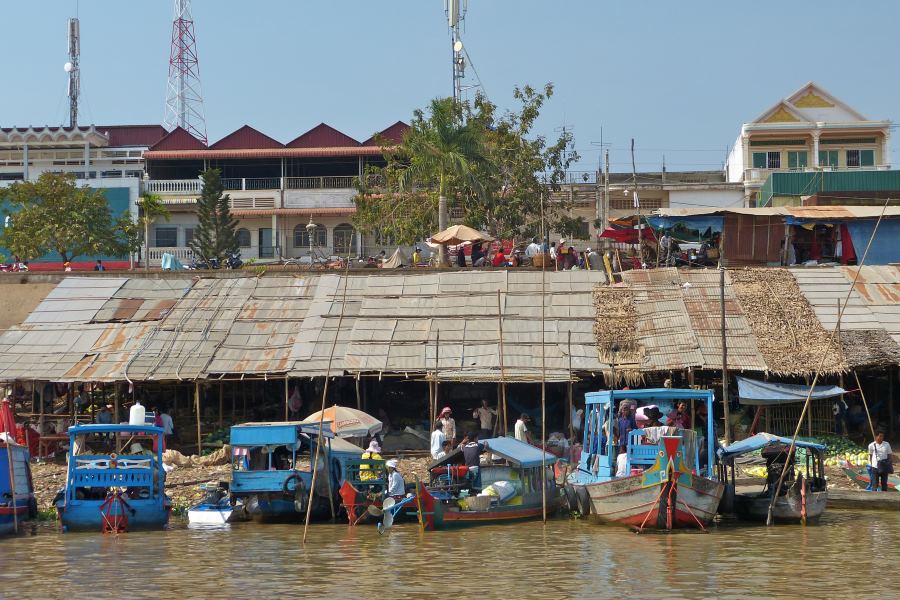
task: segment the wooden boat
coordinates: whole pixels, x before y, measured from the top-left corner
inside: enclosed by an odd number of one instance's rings
[[[713,446],[714,436],[712,420],[708,420],[702,438],[693,431],[672,427],[657,427],[638,429],[627,435],[623,474],[617,477],[617,458],[613,438],[604,432],[613,430],[616,401],[630,400],[645,406],[656,402],[700,400],[705,403],[707,414],[712,415],[713,392],[708,390],[659,388],[639,390],[603,391],[586,394],[586,422],[582,455],[576,468],[568,478],[566,495],[572,508],[601,522],[622,524],[640,529],[648,528],[669,530],[681,527],[704,527],[716,514],[725,486],[716,478],[711,464],[701,464],[701,444],[705,445],[705,456],[714,458]]]
[[[827,502],[826,480],[824,474],[824,445],[796,440],[795,448],[804,449],[807,477],[796,470],[797,452],[789,459],[787,455],[792,439],[765,433],[761,433],[740,441],[718,451],[722,480],[731,481],[721,508],[723,513],[735,515],[741,519],[759,521],[767,521],[772,497],[786,461],[791,461],[772,509],[773,520],[777,522],[802,522],[817,519],[825,510]],[[767,476],[762,490],[737,492],[734,486],[735,476],[735,462],[738,457],[761,449],[767,468]]]
[[[330,422],[326,421],[320,433],[318,423],[285,422],[265,423],[250,423],[233,426],[230,433],[230,443],[233,448],[232,477],[230,492],[232,504],[243,503],[248,516],[264,520],[294,520],[305,516],[313,477],[312,465],[317,443],[321,443],[319,460],[317,464],[316,488],[312,498],[311,517],[326,518],[331,516],[331,502],[337,503],[339,489],[345,478],[345,466],[361,456],[363,449],[335,436],[330,429]]]
[[[228,494],[228,482],[220,482],[216,484],[202,484],[201,488],[206,494],[201,502],[189,508],[187,512],[188,520],[190,525],[212,526],[221,526],[229,523],[236,512],[236,508],[232,503]],[[238,514],[244,507],[240,506],[237,510]]]
[[[482,464],[474,477],[465,466],[463,454],[458,449],[429,466],[430,479],[429,484],[420,488],[421,504],[426,523],[436,529],[474,525],[507,523],[541,518],[544,512],[542,482],[546,483],[547,515],[555,513],[561,506],[561,491],[555,481],[552,468],[558,459],[553,455],[526,443],[510,438],[503,437],[483,440],[487,447],[484,457],[490,457],[490,462]],[[417,514],[418,507],[412,507],[407,512],[411,518]]]
[[[855,483],[861,488],[866,489],[870,483],[870,479],[868,471],[865,467],[857,467],[848,461],[844,460],[841,465],[841,469],[849,479]],[[888,474],[888,491],[897,491],[900,484],[900,478],[896,475]]]
[[[36,506],[29,463],[29,455],[27,447],[18,444],[12,441],[12,436],[7,434],[0,434],[0,535],[14,533],[22,521],[36,516]]]
[[[63,530],[91,530],[109,532],[122,532],[140,529],[161,529],[167,525],[171,510],[171,502],[164,492],[166,475],[162,465],[163,429],[149,425],[120,425],[88,424],[70,427],[68,433],[70,445],[66,485],[58,494],[54,502]]]

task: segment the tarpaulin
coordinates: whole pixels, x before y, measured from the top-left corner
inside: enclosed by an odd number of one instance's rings
[[[622,229],[608,228],[598,237],[610,239],[618,243],[637,244],[638,240],[638,229]],[[653,239],[654,237],[651,229],[645,228],[642,230],[644,239]]]
[[[773,405],[799,403],[805,402],[811,388],[805,385],[765,382],[759,381],[738,376],[738,392],[740,405]],[[813,400],[833,397],[846,393],[844,389],[838,386],[827,386],[817,385],[813,391],[812,396]]]
[[[865,258],[865,265],[883,265],[900,262],[900,245],[897,241],[900,237],[900,219],[883,219],[878,227],[871,248]],[[876,220],[850,220],[846,224],[859,260],[861,260],[875,227]]]
[[[709,229],[713,232],[723,232],[724,217],[720,216],[692,216],[688,217],[672,216],[648,216],[647,220],[654,228],[670,229],[680,225],[688,229],[697,230],[701,232],[705,231]]]

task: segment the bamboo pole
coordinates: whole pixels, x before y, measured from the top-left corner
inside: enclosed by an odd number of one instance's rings
[[[223,383],[220,381],[218,385],[219,414],[219,418],[218,422],[219,428],[222,428],[224,424],[224,396]]]
[[[284,420],[287,421],[289,420],[289,379],[286,374],[284,381]]]
[[[568,371],[569,379],[567,388],[568,403],[567,401],[568,409],[569,435],[570,439],[574,438],[574,428],[572,420],[572,416],[574,412],[573,399],[572,363],[571,338],[571,329],[568,332],[567,350],[568,354]]]
[[[242,419],[246,420],[247,412],[247,400],[246,385],[246,381],[242,380],[241,383],[242,408]]]
[[[201,418],[200,391],[199,382],[195,381],[194,386],[194,400],[196,415],[197,450],[198,455],[202,454],[201,437]]]
[[[858,376],[857,372],[854,370],[853,372],[857,386],[861,396],[867,417],[868,422],[870,426],[870,430],[873,441],[875,437],[875,430],[868,406],[865,394]]]
[[[357,410],[362,410],[362,403],[360,389],[360,382],[361,374],[357,373],[355,380],[355,390],[356,396]]]
[[[876,234],[884,215],[885,211],[892,199],[888,198],[882,208],[881,214],[876,222],[865,249],[863,256],[858,265],[854,278],[843,302],[835,326],[823,351],[821,361],[809,390],[793,435],[787,456],[792,456],[796,445],[796,439],[799,434],[804,417],[810,406],[813,391],[818,380],[820,372],[828,356],[828,352],[835,341],[840,322],[856,284]],[[773,525],[773,508],[790,462],[786,460],[769,504],[767,518],[767,525]]]
[[[725,424],[724,432],[726,446],[731,443],[730,411],[728,393],[727,341],[726,338],[726,318],[725,295],[725,271],[724,266],[720,266],[720,291],[721,325],[722,367],[722,387],[723,413]],[[708,415],[708,418],[713,418],[713,415]]]
[[[321,403],[321,409],[318,427],[318,434],[321,439],[328,390],[332,364],[336,346],[340,333],[344,316],[347,296],[347,289],[349,280],[350,252],[351,244],[348,253],[343,280],[343,288],[340,313],[337,327],[335,331],[332,345],[327,365]],[[321,441],[316,446],[315,458],[312,462],[312,476],[304,526],[302,542],[305,546],[311,514],[311,508],[318,470],[317,466],[321,447]],[[330,489],[331,480],[327,483]]]
[[[502,410],[497,411],[503,413],[503,422],[502,435],[505,435],[507,419],[506,412],[505,376],[504,355],[503,326],[502,322],[503,316],[501,293],[500,289],[497,290],[498,322],[498,338],[499,344],[498,348],[499,354],[500,378],[499,399],[502,404]]]
[[[546,301],[545,268],[546,260],[543,260],[541,270],[541,439],[542,443],[541,454],[542,513],[542,520],[546,525],[547,519],[547,498],[546,457],[546,365],[545,330],[545,307]],[[542,238],[545,234],[543,191],[540,196],[541,224]]]

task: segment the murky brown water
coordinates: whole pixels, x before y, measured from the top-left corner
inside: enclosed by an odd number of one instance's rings
[[[267,598],[288,595],[316,598],[391,598],[441,596],[445,598],[653,598],[882,597],[892,589],[891,579],[900,546],[900,513],[830,511],[817,526],[714,526],[709,534],[638,535],[620,528],[567,519],[420,534],[415,525],[400,524],[381,537],[372,526],[312,525],[306,546],[301,545],[302,526],[242,523],[225,530],[194,530],[179,524],[169,531],[108,536],[80,533],[61,534],[43,529],[32,535],[0,539],[0,598],[113,598],[130,600],[149,597],[206,598]]]

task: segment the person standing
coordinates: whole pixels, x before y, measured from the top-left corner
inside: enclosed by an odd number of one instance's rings
[[[168,408],[162,407],[158,415],[164,432],[164,436],[168,439],[169,437],[174,435],[174,424],[173,419],[169,412]]]
[[[530,444],[532,443],[532,437],[527,425],[527,424],[531,422],[531,418],[527,413],[522,413],[518,420],[516,421],[514,431],[515,439]]]
[[[455,437],[456,431],[455,421],[452,415],[452,410],[448,407],[444,407],[441,412],[439,419],[442,425],[442,428],[445,438],[451,442],[451,445],[454,445],[456,436]]]
[[[631,404],[623,401],[620,405],[616,422],[616,428],[615,432],[618,440],[617,447],[620,454],[627,451],[628,437],[630,432],[638,428],[635,415],[632,410],[633,408]]]
[[[440,455],[444,444],[449,442],[443,432],[443,425],[439,419],[434,424],[430,440],[430,452],[433,459],[437,459],[441,457]]]
[[[541,253],[541,247],[538,243],[536,238],[532,238],[531,243],[526,247],[525,254],[526,258],[532,261],[535,256]]]
[[[473,411],[473,418],[479,419],[480,429],[478,437],[479,440],[491,437],[493,430],[493,424],[494,418],[497,414],[496,410],[489,407],[488,399],[481,399],[481,406],[477,408]]]
[[[888,491],[888,475],[894,472],[892,463],[893,461],[892,450],[890,444],[884,440],[884,433],[881,431],[877,431],[873,442],[869,444],[868,450],[872,472],[872,476],[870,476],[870,487],[872,487],[872,491],[876,491],[876,486],[872,485],[877,477],[879,491]]]
[[[97,259],[94,269],[96,271],[105,271],[106,269],[104,265],[102,263],[101,259]]]

